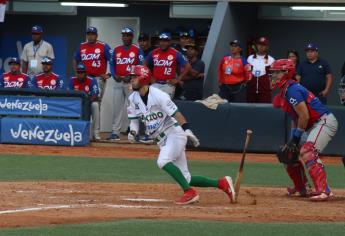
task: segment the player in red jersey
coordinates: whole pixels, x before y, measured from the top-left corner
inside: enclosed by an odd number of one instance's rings
[[[111,59],[111,48],[105,43],[98,40],[98,30],[94,27],[88,27],[86,33],[87,41],[80,44],[79,48],[74,54],[73,67],[76,72],[77,64],[81,63],[85,65],[87,69],[86,74],[96,79],[100,90],[100,98],[102,98],[104,93],[105,88],[106,80],[110,78],[110,74],[107,74],[107,64]]]
[[[0,88],[30,88],[34,87],[32,82],[28,76],[28,75],[21,72],[20,69],[21,67],[20,60],[14,57],[9,60],[8,64],[10,67],[10,71],[2,74],[0,77]]]
[[[69,88],[71,90],[83,91],[86,93],[90,96],[91,103],[92,121],[92,132],[93,138],[96,142],[97,141],[101,140],[100,135],[100,120],[99,97],[99,90],[98,85],[95,79],[91,77],[86,74],[87,70],[86,66],[80,63],[77,67],[77,75],[76,77],[72,77],[70,81]]]
[[[160,89],[168,94],[172,99],[174,96],[176,84],[182,81],[182,78],[187,75],[191,68],[191,67],[186,58],[179,52],[175,49],[171,47],[171,35],[168,33],[161,33],[159,36],[159,48],[153,50],[145,59],[145,64],[148,65],[153,64],[153,75],[152,86]],[[181,70],[180,75],[177,75],[177,70],[179,66]]]
[[[128,127],[129,123],[128,118],[126,117],[129,92],[129,77],[132,65],[141,65],[144,59],[143,52],[137,45],[133,44],[133,40],[134,32],[132,28],[126,27],[121,30],[123,44],[115,47],[113,51],[113,57],[110,64],[110,69],[114,79],[115,79],[114,92],[113,90],[114,117],[112,127],[112,132],[108,138],[108,140],[113,141],[120,140],[119,135],[121,131],[126,131]]]
[[[41,63],[43,69],[43,73],[36,75],[33,80],[37,87],[36,88],[40,89],[53,90],[57,90],[64,89],[64,80],[58,75],[53,72],[53,60],[48,57],[44,57]]]

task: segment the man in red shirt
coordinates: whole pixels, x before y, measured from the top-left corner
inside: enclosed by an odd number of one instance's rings
[[[30,88],[34,87],[34,86],[27,74],[22,73],[20,70],[21,67],[20,60],[14,57],[9,60],[8,64],[10,67],[10,71],[2,74],[0,77],[0,88]]]
[[[43,73],[39,74],[34,77],[34,84],[37,84],[36,88],[40,89],[53,90],[57,90],[64,89],[64,80],[58,75],[53,72],[53,60],[48,57],[44,57],[41,63],[43,69]]]
[[[121,30],[123,44],[115,47],[113,51],[113,55],[110,64],[110,68],[112,75],[115,80],[114,90],[113,94],[114,110],[114,117],[112,127],[112,132],[106,140],[115,141],[120,140],[119,135],[121,131],[127,131],[129,124],[127,116],[127,107],[129,92],[129,77],[132,65],[141,65],[144,58],[142,50],[138,46],[133,43],[134,30],[128,27],[126,27]]]
[[[107,68],[107,64],[111,59],[111,48],[105,43],[98,40],[98,33],[97,28],[93,27],[89,27],[86,31],[86,35],[87,41],[80,44],[79,48],[74,53],[73,67],[76,72],[77,64],[81,63],[85,65],[87,69],[86,74],[96,79],[100,90],[100,98],[102,99],[105,90],[106,80],[110,78],[110,74],[106,74]]]
[[[83,91],[89,95],[91,102],[92,124],[92,132],[93,138],[96,142],[101,140],[100,133],[100,120],[99,97],[99,90],[97,82],[95,79],[87,75],[87,68],[84,64],[79,64],[76,69],[77,75],[77,76],[71,78],[70,82],[69,87],[70,90]]]
[[[165,92],[172,98],[174,97],[176,84],[180,83],[184,77],[188,74],[191,69],[191,66],[183,55],[175,49],[171,47],[171,35],[168,33],[161,33],[159,36],[159,48],[153,50],[145,59],[145,64],[148,65],[153,64],[153,73],[152,86],[157,88]],[[178,77],[177,72],[178,67],[181,67],[181,73]]]

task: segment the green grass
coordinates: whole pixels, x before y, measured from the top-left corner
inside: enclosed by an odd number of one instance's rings
[[[114,182],[148,182],[152,183],[159,182],[173,182],[168,175],[157,167],[155,160],[140,159],[104,158],[68,157],[36,156],[0,156],[0,181],[25,181],[38,180],[43,181],[47,180],[72,181],[91,181]],[[246,163],[243,181],[244,185],[261,186],[285,186],[289,181],[282,165],[269,163]],[[217,177],[227,175],[235,176],[238,168],[238,163],[229,163],[212,161],[190,161],[189,165],[191,173],[197,175],[204,175],[212,177]],[[327,169],[329,182],[332,187],[345,188],[345,169],[341,166],[328,166]]]
[[[238,236],[267,236],[271,235],[292,236],[304,236],[308,235],[317,236],[323,236],[344,235],[345,229],[345,224],[336,223],[308,224],[285,224],[263,223],[244,223],[205,221],[166,221],[138,220],[128,220],[104,223],[76,225],[69,225],[49,227],[8,229],[0,230],[0,235],[13,236],[48,235],[52,236],[63,235],[83,236],[100,235],[104,236],[111,235],[128,236],[132,235],[139,236],[186,236],[204,236],[208,235],[215,236],[227,236],[231,235]]]

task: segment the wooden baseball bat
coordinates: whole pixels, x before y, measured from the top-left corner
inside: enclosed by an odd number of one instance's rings
[[[236,204],[239,194],[240,186],[242,175],[243,175],[244,165],[247,149],[249,144],[252,133],[253,133],[252,130],[247,130],[246,133],[246,135],[244,147],[241,161],[237,175],[235,183],[235,188],[234,186],[235,192],[235,201],[234,201]]]

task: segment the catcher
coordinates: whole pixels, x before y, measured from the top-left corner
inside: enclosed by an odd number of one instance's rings
[[[281,59],[275,61],[270,68],[270,80],[272,89],[280,89],[279,94],[273,99],[273,107],[280,108],[290,116],[292,120],[291,136],[289,142],[281,147],[277,154],[279,161],[285,165],[287,173],[294,183],[294,188],[288,188],[288,195],[298,195],[304,197],[309,197],[313,201],[325,201],[333,194],[327,184],[326,173],[319,156],[336,132],[338,127],[338,123],[334,115],[321,103],[317,97],[293,79],[295,74],[295,67],[293,62],[287,59]],[[315,192],[309,193],[308,188],[309,184],[306,176],[304,167],[307,169],[315,187]]]

